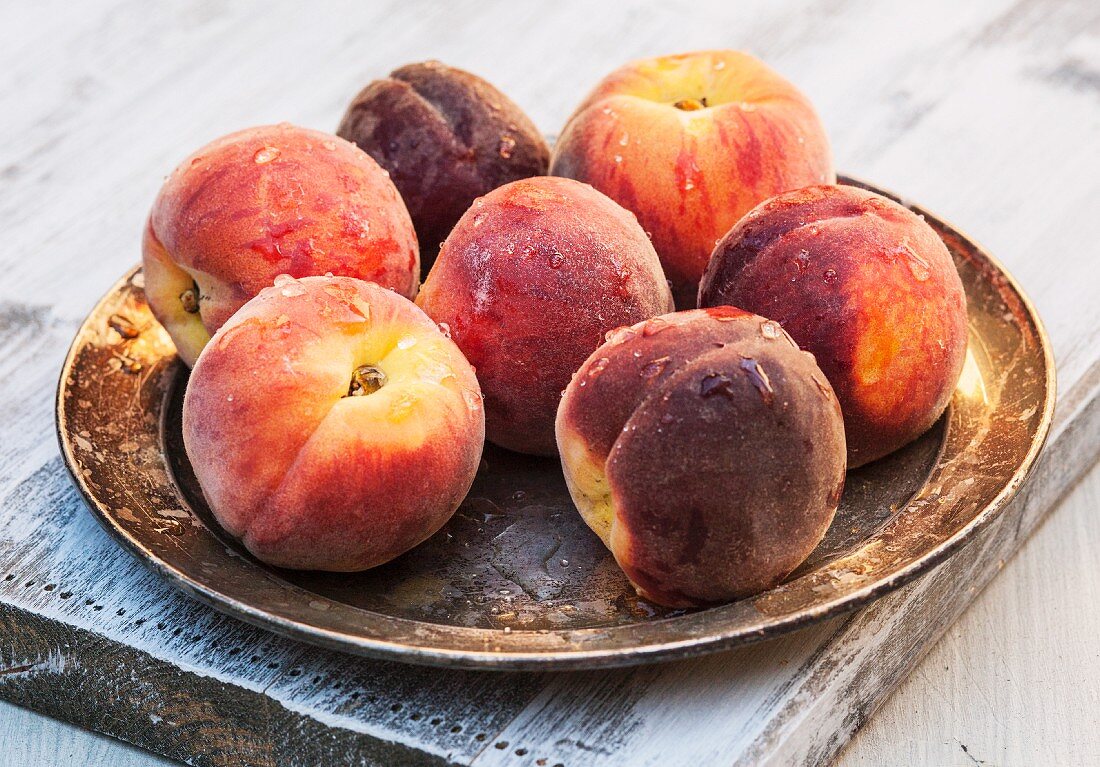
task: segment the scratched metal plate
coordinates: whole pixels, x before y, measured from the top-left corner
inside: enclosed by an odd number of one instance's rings
[[[218,526],[205,505],[181,444],[180,415],[186,371],[145,303],[140,269],[131,272],[112,288],[82,325],[62,370],[56,405],[61,452],[78,488],[103,526],[150,567],[193,596],[246,621],[317,644],[356,653],[418,663],[483,668],[576,668],[623,665],[697,654],[772,636],[862,605],[898,587],[944,559],[995,517],[1024,481],[1047,435],[1054,403],[1054,368],[1049,345],[1033,308],[1004,270],[980,247],[928,212],[910,205],[938,230],[955,258],[969,299],[970,347],[963,375],[948,412],[928,434],[892,456],[851,473],[836,521],[811,558],[781,586],[750,599],[703,611],[669,611],[637,597],[609,554],[572,507],[557,461],[520,456],[489,446],[470,495],[447,526],[423,545],[385,566],[356,575],[290,572],[261,565]]]

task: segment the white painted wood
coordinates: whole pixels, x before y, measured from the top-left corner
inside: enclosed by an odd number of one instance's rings
[[[1100,527],[1095,523],[1100,509],[1100,469],[1095,467],[984,593],[974,603],[841,754],[836,767],[923,764],[949,767],[1100,764],[1100,731],[1097,714],[1100,703],[1100,597],[1100,570],[1096,566],[1096,553],[1100,548]]]
[[[13,698],[45,679],[78,693],[73,698],[34,704],[200,763],[207,722],[225,721],[229,713],[213,709],[199,722],[163,714],[159,696],[174,685],[214,701],[228,695],[256,726],[232,731],[240,763],[288,762],[301,743],[361,743],[360,763],[392,763],[398,753],[475,764],[608,764],[815,763],[827,760],[933,643],[1068,486],[1096,459],[1100,380],[1100,264],[1091,230],[1100,193],[1097,84],[1100,14],[1095,3],[1006,0],[967,4],[943,0],[899,8],[866,0],[795,2],[595,3],[343,3],[308,9],[292,2],[251,5],[182,0],[152,8],[135,0],[83,4],[48,2],[5,7],[0,28],[0,270],[0,571],[32,586],[0,589],[0,625],[21,628],[0,640],[0,669],[29,668],[0,676],[0,695]],[[548,677],[428,672],[325,653],[254,630],[202,608],[162,584],[99,532],[63,475],[52,438],[52,389],[68,339],[93,302],[138,255],[140,225],[163,174],[194,147],[232,129],[285,119],[330,130],[360,84],[408,61],[434,56],[484,75],[506,90],[548,133],[556,131],[582,93],[604,73],[631,57],[703,47],[741,47],[756,52],[800,85],[820,107],[841,169],[903,192],[961,225],[1007,264],[1037,303],[1054,341],[1062,398],[1046,464],[1012,511],[1012,527],[1001,525],[931,575],[864,611],[768,644],[698,660],[645,669]],[[103,642],[103,668],[75,665],[73,643]],[[116,679],[97,719],[80,698],[98,694],[105,678]]]
[[[116,740],[75,726],[39,715],[0,700],[0,767],[173,767],[178,764]]]

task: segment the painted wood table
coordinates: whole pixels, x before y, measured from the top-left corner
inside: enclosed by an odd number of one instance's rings
[[[0,208],[4,244],[0,257],[0,697],[196,765],[436,764],[521,765],[817,764],[828,761],[996,573],[1068,487],[1094,463],[1100,450],[1100,261],[1091,231],[1100,207],[1100,11],[1093,2],[929,2],[903,12],[875,2],[631,4],[381,3],[315,7],[178,2],[152,10],[144,3],[109,0],[100,3],[5,6],[0,30]],[[625,59],[704,46],[752,49],[801,86],[822,112],[841,168],[901,192],[961,225],[1007,265],[1038,305],[1056,349],[1060,393],[1053,433],[1030,482],[997,523],[939,568],[870,607],[768,643],[689,661],[625,670],[562,674],[495,674],[417,668],[320,651],[225,618],[165,585],[101,532],[64,474],[53,436],[52,395],[62,357],[77,325],[98,296],[137,258],[142,219],[163,175],[194,146],[244,125],[285,120],[330,130],[359,85],[406,61],[435,57],[483,74],[515,98],[547,132],[555,132],[584,90]]]

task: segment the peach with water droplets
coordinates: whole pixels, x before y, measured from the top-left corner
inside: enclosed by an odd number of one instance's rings
[[[510,181],[547,173],[550,151],[543,137],[522,109],[490,83],[470,73],[434,60],[402,66],[385,78],[369,83],[350,104],[337,131],[339,135],[357,144],[387,170],[409,208],[421,247],[422,266],[429,269],[443,240],[474,199]]]
[[[672,285],[677,306],[682,309],[694,306],[698,284],[716,240],[753,206],[776,193],[816,183],[831,183],[836,180],[830,148],[823,126],[807,98],[789,82],[751,55],[731,50],[714,50],[646,59],[629,63],[603,79],[572,114],[562,131],[552,154],[551,173],[588,182],[635,213],[651,237]]]
[[[846,466],[843,424],[837,400],[818,366],[776,323],[733,307],[675,312],[615,333],[587,359],[567,388],[556,416],[556,433],[567,484],[580,514],[605,543],[641,595],[662,605],[684,607],[720,603],[751,595],[776,585],[810,555],[828,529],[840,499]]]
[[[418,298],[418,304],[436,321],[443,324],[474,366],[484,392],[488,438],[496,444],[521,452],[550,455],[555,454],[554,419],[561,392],[579,366],[610,330],[672,310],[672,298],[656,254],[634,216],[588,185],[562,178],[536,177],[504,185],[476,201],[448,236]]]
[[[355,145],[326,133],[283,124],[246,129],[209,143],[178,166],[166,180],[153,205],[144,234],[143,257],[146,295],[153,313],[170,334],[182,359],[191,366],[212,334],[247,301],[283,273],[298,277],[330,273],[370,280],[412,299],[420,283],[417,241],[408,212],[385,171]]]
[[[247,303],[216,332],[192,369],[183,404],[183,434],[186,451],[208,504],[220,524],[262,561],[281,567],[348,572],[379,566],[426,539],[449,519],[470,488],[480,461],[484,436],[484,413],[476,375],[459,350],[413,302],[375,284],[347,277],[309,277],[298,280],[283,275]]]
[[[890,199],[852,186],[814,186],[776,196],[749,212],[717,245],[699,290],[700,306],[734,305],[775,319],[806,350],[813,353],[837,395],[844,413],[849,466],[860,466],[896,450],[930,428],[949,404],[965,359],[968,338],[965,294],[958,273],[943,241],[921,217]]]

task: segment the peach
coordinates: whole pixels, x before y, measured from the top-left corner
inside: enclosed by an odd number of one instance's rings
[[[536,177],[504,185],[476,201],[447,238],[419,296],[418,303],[434,320],[449,327],[452,337],[476,369],[484,393],[488,439],[503,447],[526,453],[555,455],[554,420],[560,396],[571,376],[609,330],[672,310],[673,302],[656,254],[634,216],[588,185],[562,178]]]
[[[189,157],[169,175],[155,200],[144,235],[143,256],[146,295],[154,315],[169,332],[183,361],[191,366],[210,336],[238,309],[282,272],[297,277],[330,273],[371,280],[411,298],[415,296],[419,281],[417,241],[406,208],[385,173],[370,157],[350,143],[329,134],[284,124],[247,129],[218,139]]]
[[[775,194],[810,184],[836,181],[831,153],[823,126],[807,98],[791,84],[754,57],[737,51],[717,50],[653,58],[630,63],[603,79],[570,117],[554,149],[550,173],[586,181],[635,213],[652,239],[671,283],[678,308],[694,307],[698,283],[716,241],[754,205]]]
[[[279,567],[355,572],[384,563],[426,539],[449,519],[470,488],[480,461],[484,435],[484,414],[475,373],[456,346],[412,302],[378,285],[347,277],[309,277],[299,280],[283,275],[246,304],[217,330],[192,369],[183,404],[183,433],[186,450],[207,502],[220,524],[260,560]]]
[[[968,339],[966,301],[960,278],[944,243],[923,219],[899,204],[874,193],[849,186],[815,186],[776,196],[754,209],[718,243],[699,290],[700,306],[734,305],[778,320],[802,348],[812,352],[835,390],[844,414],[849,466],[859,466],[886,455],[919,436],[934,424],[948,405],[962,370]]]
[[[402,66],[386,78],[369,83],[353,100],[340,124],[337,134],[355,143],[388,170],[409,209],[421,246],[421,263],[429,269],[443,240],[474,199],[508,182],[547,173],[550,151],[541,133],[519,107],[490,83],[468,72],[433,61]]]
[[[600,536],[642,597],[672,607],[702,606],[742,598],[776,585],[810,555],[830,526],[844,486],[845,452],[843,424],[837,399],[811,356],[801,351],[778,324],[732,307],[685,311],[663,316],[617,331],[585,361],[566,390],[557,413],[556,433],[568,488],[585,522]]]

